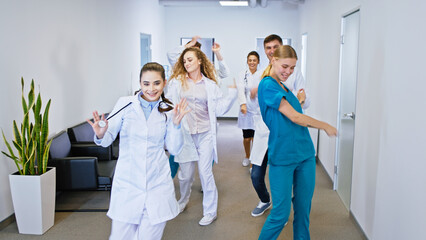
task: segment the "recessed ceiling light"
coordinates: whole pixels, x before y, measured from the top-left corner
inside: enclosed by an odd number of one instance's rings
[[[248,6],[248,2],[246,1],[219,1],[220,5],[223,6]]]

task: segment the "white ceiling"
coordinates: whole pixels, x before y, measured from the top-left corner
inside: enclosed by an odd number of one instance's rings
[[[221,0],[159,0],[160,5],[167,6],[175,7],[182,6],[220,6],[219,1]],[[242,1],[248,1],[250,7],[265,7],[267,6],[269,1],[280,1],[284,3],[296,4],[300,4],[304,3],[304,0],[241,0]],[[235,0],[235,1],[239,1],[239,0]]]

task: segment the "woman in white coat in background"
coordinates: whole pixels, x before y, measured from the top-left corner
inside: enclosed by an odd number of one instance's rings
[[[165,143],[169,152],[176,155],[182,150],[183,138],[180,123],[182,118],[187,112],[185,98],[172,108],[171,102],[164,97],[163,90],[166,83],[164,69],[159,63],[146,63],[140,73],[141,92],[133,96],[123,97],[119,99],[111,113],[116,115],[108,121],[104,116],[100,117],[96,110],[93,114],[94,122],[89,121],[95,133],[95,143],[104,147],[109,146],[120,132],[120,154],[118,159],[112,186],[110,206],[107,214],[112,220],[112,226],[110,240],[121,239],[148,239],[157,240],[161,239],[167,221],[174,218],[178,213],[178,205],[176,199],[167,156],[164,150]],[[104,127],[100,123],[104,123]]]
[[[236,98],[237,93],[235,86],[229,89],[229,93],[227,97],[223,97],[217,81],[213,64],[209,61],[205,54],[198,48],[186,48],[180,56],[174,67],[168,87],[167,95],[174,102],[179,102],[181,98],[186,98],[191,112],[184,117],[182,122],[182,126],[184,134],[184,146],[182,152],[175,156],[175,161],[179,163],[180,167],[178,174],[180,185],[180,200],[178,201],[181,213],[184,210],[189,201],[196,163],[198,160],[198,169],[203,191],[203,217],[198,223],[203,226],[208,225],[214,221],[217,217],[218,194],[212,170],[212,161],[217,162],[216,126],[217,121],[216,117],[223,115],[231,108],[232,104]]]
[[[251,146],[255,132],[254,127],[254,121],[253,117],[258,113],[257,94],[251,94],[251,88],[257,88],[260,80],[261,74],[257,69],[259,62],[259,54],[255,51],[251,51],[247,56],[247,63],[248,69],[244,70],[239,74],[237,79],[238,99],[240,106],[240,111],[238,117],[238,127],[242,129],[243,135],[243,144],[245,152],[245,157],[242,161],[242,165],[246,168],[250,163],[249,157],[250,159]]]

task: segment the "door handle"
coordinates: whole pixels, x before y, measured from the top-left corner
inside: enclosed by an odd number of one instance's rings
[[[343,114],[344,118],[349,119],[350,118],[354,120],[355,118],[355,113],[353,112],[349,113],[345,113]]]

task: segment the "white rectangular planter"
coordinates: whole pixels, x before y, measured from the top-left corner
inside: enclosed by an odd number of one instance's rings
[[[26,175],[26,176],[13,174],[9,175],[10,185],[15,215],[18,227],[19,233],[24,234],[32,234],[41,235],[53,226],[54,222],[55,210],[56,173],[56,168],[50,168],[43,174],[39,176],[31,175]]]

